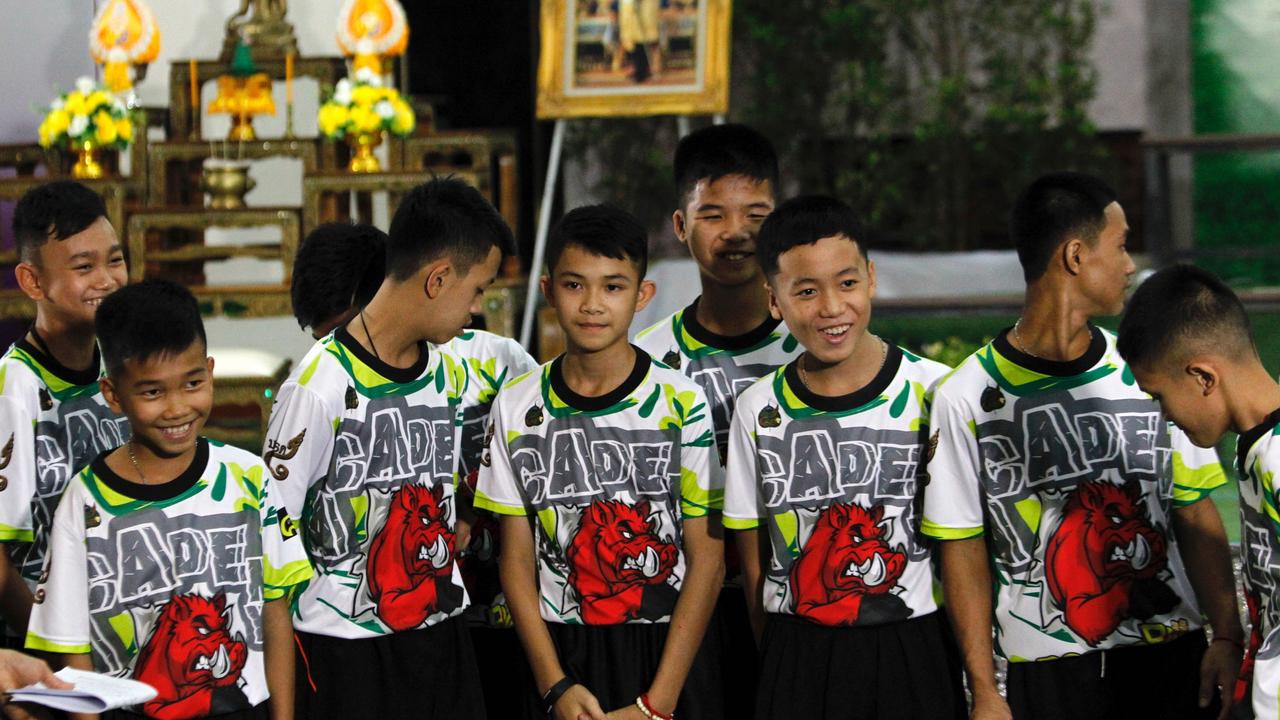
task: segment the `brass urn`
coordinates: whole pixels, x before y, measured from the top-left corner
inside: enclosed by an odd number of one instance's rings
[[[213,209],[241,209],[245,207],[244,195],[256,186],[256,182],[248,176],[249,163],[244,161],[215,159],[205,160],[200,186],[210,197],[209,207]]]

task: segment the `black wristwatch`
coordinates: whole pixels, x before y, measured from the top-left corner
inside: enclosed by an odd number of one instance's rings
[[[573,686],[579,684],[569,676],[567,675],[553,685],[542,698],[541,702],[544,713],[549,717],[553,715],[555,703]]]

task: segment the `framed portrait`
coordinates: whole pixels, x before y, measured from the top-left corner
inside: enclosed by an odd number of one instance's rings
[[[542,0],[540,24],[541,49],[538,70],[537,117],[544,118],[714,114],[727,112],[728,96],[730,0]]]

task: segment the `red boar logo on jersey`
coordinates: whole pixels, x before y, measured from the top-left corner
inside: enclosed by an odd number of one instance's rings
[[[441,486],[430,488],[415,484],[406,484],[393,495],[386,522],[371,544],[367,564],[369,588],[380,618],[393,630],[400,631],[419,627],[430,615],[445,609],[440,584],[451,585],[455,548],[455,535],[448,523],[448,513]]]
[[[891,592],[906,568],[907,558],[902,548],[891,548],[886,539],[889,532],[881,505],[868,509],[852,503],[842,503],[830,506],[822,512],[790,573],[790,581],[796,614],[826,625],[845,625],[901,619],[910,616],[911,611],[902,600]]]
[[[1046,582],[1054,601],[1063,611],[1065,624],[1090,645],[1095,646],[1114,631],[1126,617],[1146,618],[1168,612],[1178,605],[1179,599],[1157,576],[1166,566],[1166,540],[1151,526],[1141,500],[1140,491],[1135,485],[1120,486],[1107,482],[1090,482],[1079,485],[1064,507],[1062,519],[1048,543],[1045,554]]]
[[[134,678],[155,687],[158,696],[142,706],[148,716],[165,720],[177,720],[206,716],[212,711],[215,690],[235,685],[246,662],[248,652],[244,642],[231,637],[227,624],[225,597],[219,593],[211,599],[192,594],[175,596],[164,608],[146,645],[138,657]]]
[[[615,500],[595,502],[586,508],[565,554],[571,568],[568,583],[580,596],[582,619],[587,624],[598,625],[619,624],[635,618],[657,619],[669,614],[674,604],[677,592],[667,581],[673,574],[678,558],[677,546],[657,536],[648,501],[643,500],[631,505]]]

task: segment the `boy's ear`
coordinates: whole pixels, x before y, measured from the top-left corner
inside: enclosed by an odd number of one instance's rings
[[[41,301],[45,299],[45,294],[41,284],[38,271],[34,264],[27,262],[21,262],[15,268],[15,276],[19,287],[32,301]]]
[[[673,230],[675,235],[680,242],[687,245],[687,219],[683,209],[678,209],[673,212],[672,219]]]
[[[114,414],[123,416],[124,412],[120,404],[119,400],[113,380],[108,376],[103,376],[99,381],[100,390],[104,399]]]
[[[1215,366],[1211,363],[1199,358],[1192,358],[1185,367],[1184,371],[1194,379],[1202,395],[1207,397],[1217,390],[1220,385],[1219,374]]]
[[[555,307],[555,303],[553,295],[551,291],[551,278],[549,274],[540,276],[539,283],[540,289],[548,305],[553,308]]]
[[[868,294],[869,298],[874,299],[876,294],[877,285],[876,284],[876,272],[874,260],[869,259],[866,261],[868,272],[868,284],[869,282]]]
[[[642,310],[646,307],[656,294],[656,284],[651,280],[642,280],[638,288],[638,297],[636,307],[636,311]]]
[[[209,355],[206,357],[208,378],[207,381],[212,387],[214,376],[214,370],[215,362],[213,356]]]
[[[766,280],[764,284],[766,290],[768,294],[769,313],[774,320],[782,320],[782,314],[771,284]]]
[[[453,279],[454,271],[451,263],[448,259],[443,258],[434,261],[424,268],[424,291],[429,299],[435,300],[440,297],[448,281]]]
[[[1083,255],[1088,249],[1085,243],[1078,238],[1071,237],[1060,246],[1060,258],[1064,268],[1067,273],[1074,276],[1080,273],[1083,262]]]

